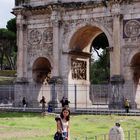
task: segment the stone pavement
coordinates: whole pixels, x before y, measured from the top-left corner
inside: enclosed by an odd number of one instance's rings
[[[109,115],[114,114],[119,115],[134,116],[140,116],[140,110],[136,109],[138,110],[132,110],[131,108],[129,113],[125,113],[125,110],[124,109],[120,110],[103,108],[80,108],[74,109],[76,108],[70,108],[71,112],[71,114],[89,114],[93,115],[91,114],[96,115]],[[23,111],[23,107],[19,107],[5,106],[0,106],[0,111],[15,112],[32,112],[41,113],[42,111],[41,107],[39,108],[40,107],[36,108],[31,108],[27,107],[25,111]],[[52,113],[60,114],[59,113],[61,112],[61,108],[55,108]],[[46,111],[47,113],[47,109],[46,107]]]

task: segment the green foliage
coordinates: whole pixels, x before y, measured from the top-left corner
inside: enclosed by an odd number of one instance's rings
[[[98,57],[100,58],[92,63],[91,62],[90,73],[91,84],[107,84],[109,82],[110,72],[109,57],[109,53],[105,50],[104,49],[101,55],[101,57]]]
[[[8,30],[13,32],[16,33],[16,29],[17,31],[16,26],[16,18],[14,18],[8,21],[6,26]]]
[[[3,40],[13,40],[14,39],[15,41],[16,36],[17,35],[13,32],[7,29],[2,28],[1,30],[0,28],[0,38],[1,42]]]
[[[0,28],[0,68],[1,70],[9,68],[7,69],[15,69],[16,65],[16,56],[17,52],[16,54],[17,49],[16,44],[16,27],[15,18],[7,22],[7,29],[2,28],[1,30]]]
[[[16,71],[14,70],[0,70],[0,76],[4,76],[15,77]]]

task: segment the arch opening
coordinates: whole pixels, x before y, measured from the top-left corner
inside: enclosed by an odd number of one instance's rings
[[[109,43],[107,37],[103,31],[99,28],[94,26],[88,25],[81,28],[76,32],[74,34],[71,39],[70,44],[70,51],[69,53],[73,55],[75,60],[71,59],[72,63],[71,67],[73,67],[74,65],[74,69],[72,69],[72,80],[75,77],[84,77],[79,79],[80,80],[88,80],[92,78],[94,79],[94,76],[96,76],[96,74],[92,76],[92,69],[94,69],[96,68],[92,66],[95,61],[96,58],[93,57],[96,57],[92,54],[97,54],[98,58],[103,59],[99,61],[102,61],[105,65],[103,69],[101,69],[105,72],[99,72],[102,73],[107,73],[107,76],[105,77],[105,74],[102,77],[102,78],[107,78],[109,81],[110,77],[110,65],[109,52],[107,49],[108,46],[109,48]],[[79,74],[80,69],[84,69],[82,71],[83,72],[87,75],[85,76],[83,76],[83,73]],[[99,53],[100,48],[102,51],[102,53]],[[77,71],[76,68],[78,68],[79,68],[79,69],[77,73]],[[83,65],[81,61],[81,59],[83,61]],[[81,65],[81,68],[78,66]],[[77,75],[78,76],[73,76],[73,75]],[[76,65],[77,65],[77,67],[75,66]],[[79,64],[77,63],[81,63]],[[77,78],[76,80],[78,80]],[[92,81],[94,80],[90,80]],[[90,82],[92,83],[94,82]],[[85,78],[86,77],[88,78]]]
[[[69,82],[71,83],[83,84],[87,85],[92,84],[101,84],[101,82],[95,83],[92,81],[96,78],[103,81],[106,77],[107,80],[105,81],[109,81],[110,77],[110,61],[109,52],[107,48],[109,45],[108,39],[104,32],[99,28],[94,26],[88,25],[81,28],[76,32],[73,35],[70,41],[70,45],[69,49],[70,49],[71,69],[69,75]],[[81,93],[80,91],[79,95],[81,98],[82,99],[78,102],[81,102],[88,97],[90,101],[85,101],[93,104],[99,102],[105,104],[107,100],[107,94],[101,93],[100,94],[98,89],[97,88],[97,93],[95,88],[93,91],[92,89],[88,89],[88,92],[86,86],[84,87],[83,85],[83,91],[87,90],[87,94],[84,93],[86,92]],[[98,58],[97,62],[99,62],[97,64],[95,60],[93,55],[92,57],[93,51],[97,52],[100,50],[98,49],[102,49],[103,50],[101,54],[97,54],[100,55],[100,61]],[[96,96],[95,98],[94,94],[96,92]],[[99,65],[101,66],[99,67],[95,67]],[[106,76],[106,72],[108,73]],[[107,61],[107,62],[104,61],[108,60]]]
[[[138,53],[134,55],[131,62],[131,66],[133,73],[133,79],[136,89],[135,103],[136,102],[138,108],[140,108],[140,60],[139,62],[140,58],[140,53]]]
[[[49,81],[51,77],[51,65],[48,59],[44,58],[45,57],[41,57],[39,58],[34,62],[32,71],[33,75],[33,80],[37,83],[44,84],[48,84]]]
[[[140,58],[140,53],[138,53],[134,55],[131,62],[131,66],[133,70],[133,79],[135,84],[137,85],[139,83],[140,75],[140,60],[139,62]]]
[[[91,45],[91,53],[92,53],[90,65],[91,65],[90,74],[91,84],[107,84],[109,83],[110,75],[110,59],[109,52],[107,48],[109,47],[109,43],[107,38],[104,32],[101,33],[95,37]]]

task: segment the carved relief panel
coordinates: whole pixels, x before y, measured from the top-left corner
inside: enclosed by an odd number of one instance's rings
[[[42,55],[52,55],[53,53],[53,28],[51,27],[47,27],[49,28],[37,29],[33,29],[28,31],[28,40],[29,44],[28,49],[28,53],[30,57],[35,57],[37,55],[41,56]]]
[[[78,60],[71,59],[71,64],[72,78],[74,80],[86,80],[87,78],[86,73],[87,75],[87,65],[86,61]]]
[[[123,23],[123,37],[126,43],[129,42],[140,42],[140,19],[133,19],[129,20],[124,20]]]

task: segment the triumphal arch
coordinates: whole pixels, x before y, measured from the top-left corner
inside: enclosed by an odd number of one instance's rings
[[[90,91],[89,84],[90,86],[89,72],[91,53],[91,45],[98,36],[102,34],[106,36],[109,45],[105,47],[109,51],[110,57],[110,79],[112,86],[112,97],[116,100],[121,99],[125,97],[130,99],[133,104],[140,105],[140,90],[139,86],[140,70],[140,0],[15,0],[15,7],[13,8],[13,12],[16,16],[17,32],[18,59],[17,60],[17,86],[15,98],[15,105],[18,103],[21,97],[26,96],[29,101],[35,106],[38,105],[39,98],[41,98],[42,94],[39,90],[43,87],[41,85],[46,84],[51,85],[45,87],[47,92],[43,93],[49,103],[51,101],[57,102],[63,96],[67,96],[71,103],[77,102],[79,106],[84,105],[86,100],[90,105]],[[30,85],[30,90],[25,87]],[[55,93],[51,92],[55,89]],[[118,91],[115,91],[116,86]]]

